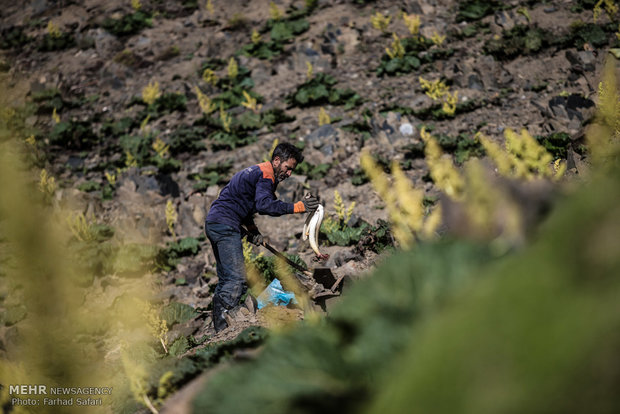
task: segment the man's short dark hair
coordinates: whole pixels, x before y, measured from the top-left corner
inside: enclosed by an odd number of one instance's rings
[[[272,157],[272,162],[277,156],[283,163],[291,158],[294,158],[298,164],[302,162],[304,158],[302,154],[300,149],[293,145],[289,143],[281,143],[276,146],[273,152]]]

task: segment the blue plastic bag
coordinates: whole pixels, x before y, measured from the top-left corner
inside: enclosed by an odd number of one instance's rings
[[[277,306],[286,306],[290,303],[297,304],[297,301],[293,292],[288,292],[283,289],[279,280],[275,278],[270,284],[257,298],[258,306],[258,310],[270,304]]]

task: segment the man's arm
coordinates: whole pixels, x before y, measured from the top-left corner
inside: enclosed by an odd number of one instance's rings
[[[301,201],[293,204],[277,200],[272,190],[272,183],[270,179],[264,178],[260,178],[256,186],[255,201],[257,210],[259,214],[274,216],[280,216],[285,214],[302,213],[306,211],[305,204]]]
[[[251,233],[260,233],[258,228],[255,223],[252,216],[248,216],[242,223],[243,226]]]

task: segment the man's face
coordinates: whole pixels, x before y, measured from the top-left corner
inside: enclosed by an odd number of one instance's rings
[[[274,174],[278,181],[280,182],[284,180],[289,177],[292,173],[297,164],[297,162],[294,158],[290,158],[285,161],[281,161],[279,157],[275,157],[272,163],[274,170]]]

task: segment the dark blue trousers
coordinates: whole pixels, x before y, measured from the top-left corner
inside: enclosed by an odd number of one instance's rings
[[[240,298],[247,290],[246,273],[241,238],[241,234],[239,230],[227,225],[211,222],[205,222],[205,233],[210,241],[215,255],[218,280],[215,291],[213,301],[213,318],[215,330],[219,331],[227,327],[227,323],[224,317],[224,313],[238,305]]]

